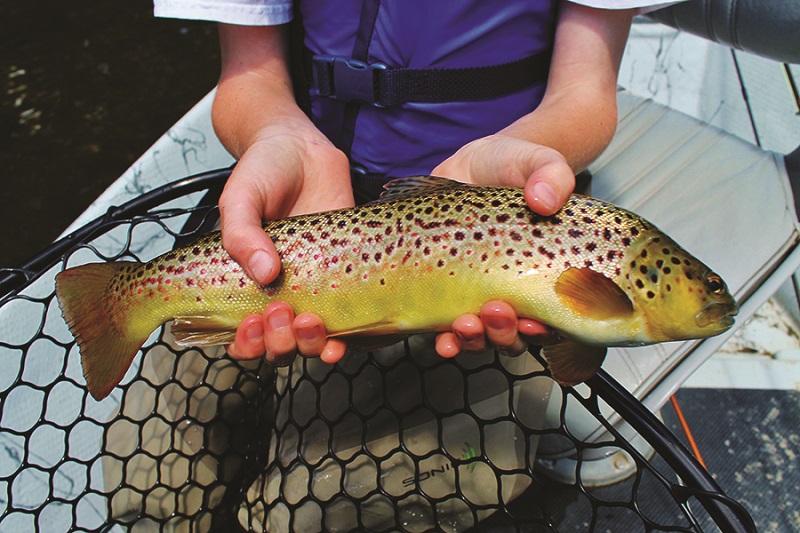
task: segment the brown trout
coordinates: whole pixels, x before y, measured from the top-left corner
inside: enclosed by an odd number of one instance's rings
[[[608,346],[628,346],[714,336],[732,326],[738,307],[721,278],[647,221],[620,208],[592,198],[573,195],[554,216],[540,216],[528,209],[521,189],[467,185],[440,178],[420,177],[391,181],[382,199],[362,206],[268,222],[265,226],[281,257],[283,271],[276,281],[264,287],[251,280],[222,247],[220,233],[207,234],[194,244],[169,252],[146,263],[124,262],[83,265],[63,271],[56,278],[56,293],[65,319],[78,342],[88,389],[96,399],[103,399],[120,382],[136,354],[153,330],[171,319],[177,342],[188,346],[232,343],[237,325],[249,314],[260,313],[272,301],[287,301],[297,313],[312,311],[323,319],[329,336],[351,339],[447,330],[460,314],[477,313],[483,303],[496,298],[510,303],[519,315],[538,320],[556,331],[563,340],[543,350],[553,377],[563,384],[573,384],[590,378],[600,366]]]

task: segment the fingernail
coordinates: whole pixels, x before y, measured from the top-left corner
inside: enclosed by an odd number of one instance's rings
[[[312,340],[316,338],[319,334],[319,328],[315,327],[308,328],[307,326],[302,328],[297,328],[296,335],[300,338],[304,340]]]
[[[260,250],[253,253],[248,263],[249,270],[256,281],[260,283],[264,283],[271,272],[273,263],[269,254],[262,250]]]
[[[262,324],[259,320],[250,325],[246,330],[246,335],[248,339],[253,340],[261,339],[264,333]]]
[[[534,184],[532,191],[534,200],[538,202],[543,207],[549,211],[555,212],[558,208],[558,201],[556,193],[553,187],[548,182],[539,182]]]
[[[511,326],[511,322],[507,319],[503,317],[497,316],[489,316],[485,318],[486,326],[492,329],[498,330],[507,328]]]
[[[282,309],[280,309],[275,311],[268,316],[268,321],[270,325],[273,329],[278,330],[286,328],[291,325],[291,317],[289,312]]]

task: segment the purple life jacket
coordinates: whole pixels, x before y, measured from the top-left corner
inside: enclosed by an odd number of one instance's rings
[[[555,0],[519,0],[456,2],[433,2],[429,0],[382,1],[378,0],[298,0],[307,53],[358,59],[368,64],[379,62],[389,69],[442,69],[469,68],[500,65],[536,55],[549,54],[553,41],[557,8]],[[498,131],[534,109],[541,101],[545,87],[544,80],[511,93],[486,99],[439,102],[406,102],[386,107],[350,102],[319,95],[319,86],[310,89],[311,117],[320,130],[349,155],[354,166],[371,175],[393,177],[426,174],[466,143]]]

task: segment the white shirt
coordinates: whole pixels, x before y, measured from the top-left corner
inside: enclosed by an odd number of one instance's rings
[[[246,25],[275,25],[287,23],[292,19],[292,0],[154,0],[154,10],[155,16],[159,17],[214,21],[231,24]],[[639,8],[641,13],[676,2],[664,2],[664,0],[569,0],[579,4],[602,9],[624,9]]]

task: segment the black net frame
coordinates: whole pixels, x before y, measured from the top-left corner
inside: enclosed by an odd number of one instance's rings
[[[0,314],[24,318],[24,325],[0,328],[0,354],[5,366],[0,384],[0,531],[301,531],[320,530],[399,531],[755,531],[747,510],[726,495],[709,474],[659,420],[602,370],[584,388],[553,387],[546,402],[557,412],[550,422],[532,420],[519,392],[532,383],[552,387],[543,359],[531,348],[533,366],[518,367],[519,360],[496,353],[447,360],[423,355],[425,339],[406,341],[387,352],[348,353],[348,364],[322,368],[317,361],[298,358],[290,367],[276,370],[262,363],[240,364],[220,354],[176,347],[165,328],[147,342],[137,365],[108,399],[97,403],[86,393],[75,344],[63,324],[53,292],[53,275],[66,267],[86,261],[145,260],[163,252],[138,230],[147,226],[166,239],[161,248],[177,246],[212,228],[217,219],[216,203],[230,169],[189,177],[142,195],[63,238],[19,268],[0,270]],[[601,450],[623,450],[635,465],[629,478],[608,486],[593,486],[583,480],[583,469]],[[571,481],[553,481],[535,454],[540,439],[566,441],[576,464]],[[570,421],[576,408],[598,421],[605,430],[602,438],[584,441]],[[468,420],[472,444],[452,443],[446,426],[454,420]],[[496,452],[498,435],[512,434],[519,453],[513,461]],[[482,376],[500,385],[490,414],[485,409]],[[357,442],[343,455],[339,428],[350,425]],[[372,438],[378,417],[388,421],[390,441]],[[451,484],[432,489],[420,480],[446,472]],[[408,476],[392,486],[387,472],[402,462]],[[436,393],[453,374],[462,380],[445,396]],[[630,442],[642,438],[656,453],[651,457]],[[422,427],[430,443],[420,447],[415,430]],[[367,399],[361,392],[366,381],[378,394]],[[610,411],[619,414],[627,425],[609,423]],[[477,488],[466,483],[477,471],[483,476]],[[323,437],[312,447],[305,437],[312,432]],[[405,394],[408,388],[419,388],[419,396]]]

